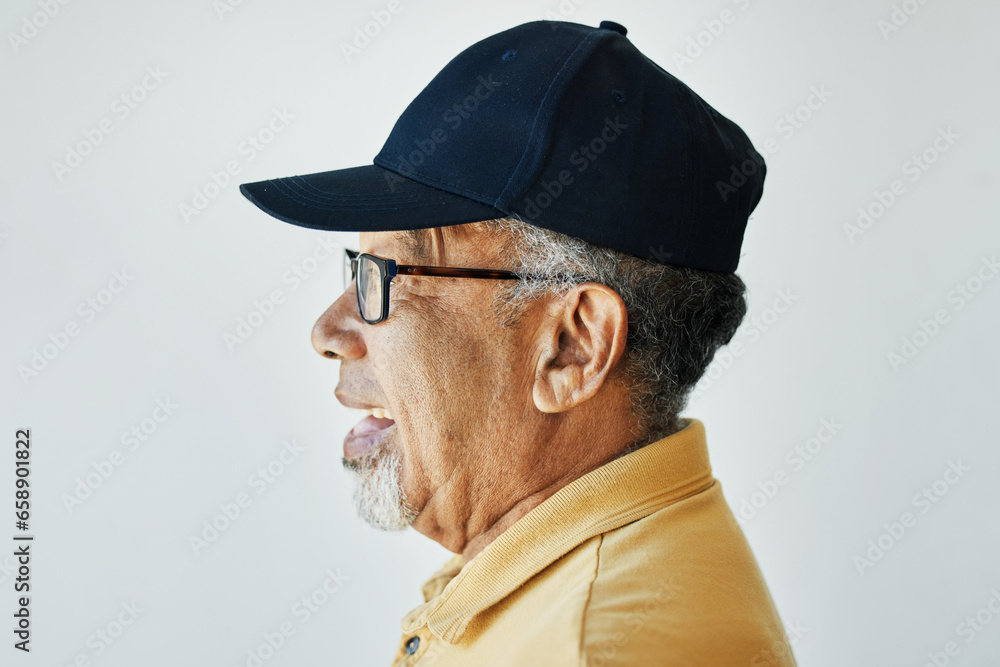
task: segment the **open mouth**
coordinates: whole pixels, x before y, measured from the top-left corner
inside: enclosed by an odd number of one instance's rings
[[[350,460],[364,455],[379,445],[395,426],[395,422],[390,412],[384,408],[356,409],[351,408],[353,412],[365,415],[346,436],[344,442],[344,458]]]

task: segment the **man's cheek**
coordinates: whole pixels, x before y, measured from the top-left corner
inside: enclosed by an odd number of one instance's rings
[[[411,334],[407,328],[391,327],[391,318],[384,323],[371,327],[379,330],[372,333],[367,342],[368,354],[379,386],[383,388],[387,398],[391,400],[393,388],[406,373],[408,366],[412,365],[415,357],[420,357],[420,350],[415,350]]]

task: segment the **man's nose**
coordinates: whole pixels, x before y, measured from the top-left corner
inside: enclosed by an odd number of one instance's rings
[[[325,357],[339,359],[364,357],[366,350],[360,329],[366,324],[360,318],[354,288],[345,291],[319,318],[312,329],[311,337],[312,345],[317,352]]]

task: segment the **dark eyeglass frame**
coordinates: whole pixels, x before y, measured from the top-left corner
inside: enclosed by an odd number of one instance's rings
[[[350,263],[351,276],[348,286],[353,283],[355,287],[359,313],[364,321],[369,324],[377,324],[382,322],[388,317],[389,286],[393,278],[398,275],[506,280],[537,279],[545,279],[537,276],[522,276],[511,271],[501,270],[411,265],[397,264],[395,260],[360,252],[345,248],[346,260]],[[378,269],[379,273],[378,279],[381,291],[381,300],[380,317],[373,319],[369,319],[365,317],[361,301],[361,291],[357,283],[358,277],[358,265],[361,260],[371,261]]]

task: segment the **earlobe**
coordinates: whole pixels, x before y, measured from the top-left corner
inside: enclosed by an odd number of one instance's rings
[[[539,332],[538,345],[544,350],[537,356],[533,402],[542,413],[554,413],[566,411],[596,396],[624,352],[627,333],[627,312],[620,296],[605,285],[594,283],[584,283],[576,286],[561,299],[554,300],[546,323]]]

